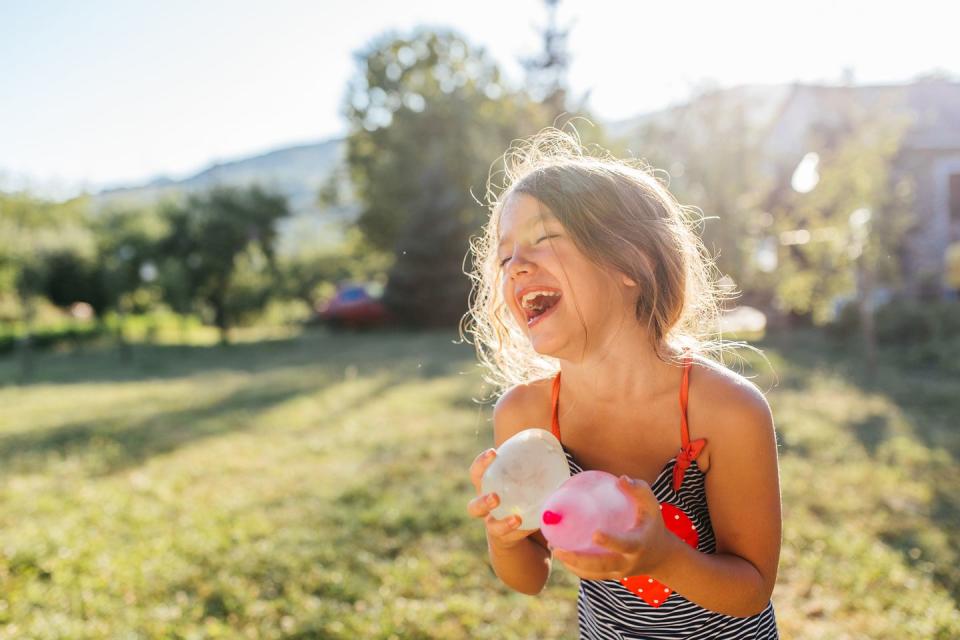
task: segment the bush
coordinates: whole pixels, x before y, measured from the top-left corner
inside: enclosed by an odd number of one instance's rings
[[[860,321],[859,312],[856,301],[851,301],[842,305],[837,312],[834,320],[824,327],[828,334],[839,339],[847,339],[859,333],[860,329]]]
[[[94,339],[106,334],[106,328],[102,323],[69,321],[54,325],[41,327],[34,330],[31,334],[31,345],[37,349],[44,349],[67,344],[76,344]],[[24,339],[25,333],[24,329],[8,326],[0,328],[0,354],[6,354],[15,351],[18,342]]]
[[[879,307],[875,314],[875,327],[878,346],[894,350],[907,366],[931,366],[944,367],[950,370],[960,370],[960,302],[940,301],[921,301],[897,299]],[[836,320],[827,328],[832,335],[843,340],[860,332],[859,314],[855,302],[844,306],[837,315]]]
[[[929,342],[960,337],[960,302],[938,301],[931,302],[897,299],[880,306],[875,313],[875,327],[878,344],[896,346],[923,344]],[[839,311],[835,319],[828,327],[829,332],[836,337],[847,338],[860,332],[860,319],[856,303],[851,302],[843,306]]]
[[[876,315],[876,329],[878,342],[891,345],[916,344],[945,340],[960,337],[960,302],[922,302],[897,300],[878,308]]]

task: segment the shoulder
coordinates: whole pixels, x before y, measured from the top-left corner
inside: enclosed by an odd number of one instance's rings
[[[689,383],[688,416],[692,438],[706,437],[714,450],[732,445],[755,445],[772,437],[774,432],[772,412],[766,398],[758,387],[745,377],[717,363],[703,359],[696,359],[691,370]]]
[[[763,587],[756,599],[757,612],[761,610],[768,600],[776,579],[782,531],[782,521],[776,441],[770,408],[762,392],[749,380],[719,364],[698,360],[692,369],[690,380],[689,423],[692,438],[707,437],[708,445],[704,451],[709,451],[705,487],[712,527],[716,540],[716,552],[737,555],[752,563],[762,577]]]
[[[532,427],[540,427],[549,430],[551,417],[551,399],[552,377],[525,384],[514,385],[497,400],[493,410],[493,417],[495,436],[495,445],[499,446],[502,442],[521,430]]]

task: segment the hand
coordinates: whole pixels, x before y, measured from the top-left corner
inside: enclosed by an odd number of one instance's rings
[[[582,553],[553,549],[553,556],[561,561],[569,570],[583,579],[600,580],[616,580],[633,575],[652,575],[665,559],[671,548],[671,534],[663,522],[658,501],[646,482],[621,476],[617,486],[629,497],[636,507],[636,517],[634,527],[625,533],[617,535],[599,531],[594,534],[593,543],[608,550],[603,553]]]
[[[473,517],[484,518],[488,540],[492,546],[501,549],[508,549],[515,546],[539,529],[520,530],[521,518],[515,514],[503,519],[496,519],[490,512],[499,505],[499,496],[495,493],[481,495],[482,491],[481,479],[485,471],[496,457],[496,452],[493,448],[477,456],[470,468],[470,477],[478,496],[469,502],[467,508],[468,514]]]

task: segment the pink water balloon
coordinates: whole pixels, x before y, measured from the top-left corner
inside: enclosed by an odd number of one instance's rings
[[[541,530],[544,536],[553,547],[564,550],[588,553],[604,553],[609,551],[592,543],[593,534],[598,531],[614,534],[621,534],[634,527],[636,515],[636,508],[633,502],[617,485],[617,478],[609,473],[597,470],[589,470],[572,476],[544,502],[541,520]]]

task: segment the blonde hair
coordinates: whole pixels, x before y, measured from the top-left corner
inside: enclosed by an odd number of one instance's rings
[[[672,358],[668,346],[688,349],[702,355],[722,349],[718,331],[719,295],[715,268],[694,228],[704,219],[695,209],[681,206],[648,166],[636,161],[620,161],[601,149],[584,149],[576,133],[547,128],[527,139],[514,142],[501,158],[503,182],[495,185],[495,161],[487,183],[487,203],[492,213],[481,235],[470,240],[473,261],[470,309],[461,325],[461,333],[472,336],[481,365],[486,368],[486,380],[495,386],[497,395],[509,387],[551,376],[559,369],[557,360],[538,354],[502,299],[497,248],[500,217],[505,203],[516,194],[529,194],[550,210],[568,232],[578,249],[596,264],[616,269],[637,283],[639,291],[636,309],[637,321],[646,324],[655,353],[664,362]]]

